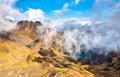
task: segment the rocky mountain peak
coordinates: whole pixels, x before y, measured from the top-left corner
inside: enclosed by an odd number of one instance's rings
[[[34,22],[32,21],[21,21],[17,23],[18,30],[19,29],[22,31],[28,32],[31,33],[29,32],[36,33],[37,32],[37,28],[38,26],[42,26],[43,24],[39,21]]]

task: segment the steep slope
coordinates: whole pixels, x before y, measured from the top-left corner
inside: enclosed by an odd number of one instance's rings
[[[110,59],[106,59],[108,60],[103,63],[99,65],[92,66],[88,69],[95,74],[95,77],[120,77],[120,53],[113,53],[113,55],[108,58]]]
[[[63,49],[62,40],[62,34],[57,32],[52,31],[48,28],[44,26],[41,22],[35,22],[21,21],[17,24],[17,28],[9,32],[2,32],[0,35],[0,76],[5,77],[93,77],[93,74],[84,69],[88,67],[87,65],[81,65],[80,63],[71,61],[69,57],[61,52],[65,49]]]

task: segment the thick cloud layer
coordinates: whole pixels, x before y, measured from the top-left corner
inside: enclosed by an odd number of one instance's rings
[[[119,23],[120,17],[120,12],[119,10],[115,10],[114,14],[111,15],[108,20],[107,20],[103,22],[94,22],[89,25],[88,24],[82,25],[74,23],[70,22],[72,23],[68,22],[64,23],[64,24],[62,29],[64,33],[64,37],[65,43],[64,41],[64,46],[67,52],[69,52],[69,53],[72,57],[76,58],[77,54],[80,54],[82,52],[88,52],[92,50],[94,53],[103,54],[103,53],[107,54],[112,51],[117,52],[119,52],[120,50],[120,21]],[[97,51],[94,50],[97,49]]]
[[[98,49],[98,52],[95,51],[95,53],[99,53],[100,54],[105,52],[103,51],[107,51],[104,53],[108,54],[107,53],[112,51],[116,51],[120,50],[120,35],[119,31],[120,29],[116,30],[118,29],[112,29],[114,28],[110,27],[103,23],[99,24],[94,24],[90,26],[86,25],[87,26],[83,25],[84,26],[80,25],[78,25],[82,27],[77,27],[71,30],[64,31],[64,37],[65,41],[64,43],[66,51],[70,52],[71,56],[74,56],[79,53],[83,52],[87,52],[91,50]],[[100,51],[101,49],[101,53]]]

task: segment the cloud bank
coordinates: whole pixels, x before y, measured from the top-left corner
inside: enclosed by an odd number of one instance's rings
[[[64,41],[64,46],[67,52],[69,52],[70,55],[75,59],[77,59],[78,55],[82,52],[87,52],[92,51],[93,53],[102,54],[104,53],[106,55],[110,52],[119,52],[120,50],[120,21],[119,23],[120,18],[120,14],[119,3],[116,3],[113,12],[111,12],[111,14],[108,19],[104,20],[103,22],[91,21],[91,24],[90,25],[86,24],[82,25],[83,24],[78,24],[70,22],[67,22],[64,26],[64,28],[62,28],[64,31],[64,37],[65,43]],[[117,5],[117,9],[116,7]],[[66,26],[67,24],[67,28]]]

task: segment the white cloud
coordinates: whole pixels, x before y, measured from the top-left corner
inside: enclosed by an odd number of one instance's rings
[[[37,21],[44,20],[44,12],[40,9],[32,9],[30,8],[26,13],[28,16],[28,20],[32,20]]]
[[[30,20],[35,20],[33,19],[38,20],[43,20],[44,18],[44,12],[40,9],[30,9],[25,13],[27,13]]]
[[[39,20],[44,20],[44,12],[40,9],[33,9],[29,8],[28,10],[23,13],[22,13],[18,10],[13,7],[13,6],[16,1],[17,0],[0,0],[0,16],[4,19],[10,19],[11,21],[11,19],[15,21],[26,20],[39,21],[37,20],[41,21]]]
[[[19,20],[23,20],[36,21],[43,21],[44,19],[44,12],[40,9],[35,9],[29,8],[26,12],[19,14],[18,18],[16,19]]]
[[[86,25],[86,24],[91,25],[92,21],[88,18],[69,18],[65,19],[66,21],[71,22],[75,24]]]
[[[75,0],[75,3],[76,5],[80,3],[79,2],[82,0]]]
[[[17,16],[20,12],[17,10],[13,8],[13,4],[14,4],[16,0],[1,0],[0,3],[0,15],[3,17],[10,16],[8,17],[13,17]]]
[[[54,19],[49,19],[43,23],[49,26],[49,27],[53,29],[62,31],[68,29],[72,28],[73,27],[80,27],[77,25],[91,25],[92,23],[92,21],[88,18],[68,18],[60,19],[62,18],[55,20],[57,19],[52,18]]]
[[[15,27],[15,23],[11,22],[11,19],[13,21],[15,17],[19,14],[21,13],[15,9],[13,9],[13,4],[14,4],[16,0],[0,0],[0,32],[3,31],[7,31],[13,29]]]
[[[105,3],[109,2],[112,2],[112,0],[95,0],[95,4],[98,4],[102,2],[107,2]]]
[[[68,8],[69,4],[67,3],[65,3],[62,8],[61,10],[56,10],[54,11],[55,15],[56,19],[57,18],[64,12],[68,10]]]
[[[31,8],[26,11],[27,12],[22,13],[14,7],[13,6],[16,1],[17,0],[0,0],[0,32],[3,31],[7,31],[12,29],[15,28],[16,25],[15,22],[17,22],[21,20],[37,21],[43,21],[44,19],[44,12],[40,9],[31,9]],[[14,24],[13,22],[14,21]]]
[[[99,49],[100,49],[100,52],[93,51],[93,53],[97,53],[99,54],[104,53],[106,54],[112,51],[115,51],[116,52],[120,50],[120,22],[119,24],[120,17],[120,13],[119,11],[116,15],[112,16],[113,17],[109,20],[111,21],[107,21],[99,23],[95,23],[95,22],[89,25],[88,24],[82,25],[80,23],[78,20],[79,19],[70,20],[67,22],[63,24],[63,28],[60,28],[64,31],[63,34],[64,32],[64,37],[65,41],[64,42],[64,46],[67,52],[71,53],[70,54],[73,58],[77,58],[76,55],[80,54],[82,50],[82,52],[86,52],[93,49],[94,51],[94,48]],[[118,16],[117,18],[115,17]],[[104,51],[106,52],[103,52]]]

